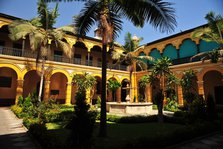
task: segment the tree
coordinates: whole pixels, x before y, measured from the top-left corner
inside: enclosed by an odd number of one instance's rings
[[[169,66],[172,65],[170,59],[166,57],[162,57],[161,59],[157,59],[153,65],[154,65],[152,69],[152,76],[157,78],[160,82],[160,88],[159,92],[155,95],[155,103],[157,104],[158,108],[158,119],[161,123],[163,120],[163,101],[165,96],[164,92],[165,94],[166,89],[165,88],[166,84],[166,80],[165,82],[167,76],[171,75],[171,72]]]
[[[71,139],[70,137],[71,142],[74,147],[74,148],[85,149],[90,149],[92,144],[92,137],[93,131],[96,115],[95,113],[89,111],[90,106],[86,103],[86,91],[91,88],[96,84],[96,78],[87,73],[82,74],[84,75],[76,74],[73,77],[73,81],[77,86],[76,99],[76,103],[74,107],[74,116],[70,124],[71,129],[72,127]]]
[[[191,36],[193,39],[198,38],[203,40],[207,42],[215,42],[219,44],[220,45],[219,48],[213,50],[208,52],[203,52],[191,57],[191,61],[192,60],[195,58],[200,57],[202,61],[206,59],[211,59],[211,62],[215,63],[217,62],[219,57],[222,56],[223,56],[223,17],[220,15],[215,15],[215,13],[213,12],[209,12],[205,17],[205,18],[208,22],[208,26],[206,27],[196,29],[191,35]]]
[[[39,16],[35,18],[30,21],[20,20],[16,20],[9,25],[9,30],[10,32],[9,37],[14,41],[28,37],[30,42],[30,46],[32,51],[37,51],[37,54],[36,63],[41,62],[41,72],[40,74],[41,78],[39,91],[38,100],[41,101],[43,84],[45,68],[45,63],[50,52],[49,53],[51,41],[54,41],[56,46],[57,46],[64,51],[64,52],[67,56],[71,56],[71,47],[66,42],[62,41],[62,40],[65,35],[64,28],[53,29],[53,23],[54,25],[59,14],[58,13],[58,3],[56,6],[52,11],[49,11],[47,4],[43,0],[39,0],[38,3],[38,14]]]
[[[94,24],[97,24],[102,36],[102,92],[101,97],[102,95],[101,106],[101,115],[99,135],[102,136],[107,136],[106,127],[106,67],[107,69],[106,62],[106,53],[108,44],[112,46],[113,41],[118,35],[122,28],[122,23],[123,23],[121,19],[125,17],[128,20],[132,22],[135,26],[142,27],[147,22],[151,23],[155,28],[159,28],[160,32],[169,32],[173,30],[176,25],[175,15],[174,14],[174,10],[171,6],[172,4],[168,2],[164,2],[161,0],[138,0],[137,2],[134,0],[96,0],[92,1],[85,1],[85,7],[81,10],[80,15],[75,18],[75,25],[77,29],[79,35],[86,35],[86,34]],[[44,0],[49,2],[54,1],[61,1],[59,0]],[[79,1],[77,0],[68,0],[71,1]]]
[[[116,91],[120,86],[121,88],[121,83],[116,80],[110,79],[109,78],[107,85],[108,90],[112,91],[112,97],[113,101],[116,101]]]
[[[132,37],[131,33],[128,32],[125,37],[125,43],[123,47],[121,46],[119,47],[122,47],[122,51],[118,50],[114,50],[112,53],[112,58],[118,61],[115,63],[123,63],[127,65],[128,66],[128,70],[130,75],[130,80],[129,84],[130,90],[130,96],[131,98],[132,80],[132,75],[135,70],[136,72],[136,66],[140,67],[142,71],[143,69],[146,70],[147,68],[147,63],[145,63],[145,59],[146,61],[148,60],[152,61],[153,59],[152,57],[148,56],[140,56],[136,55],[136,51],[140,48],[144,48],[139,46],[141,40],[142,42],[143,38],[137,38],[136,36]]]

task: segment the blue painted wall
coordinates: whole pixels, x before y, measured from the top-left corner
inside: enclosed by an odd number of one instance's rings
[[[201,40],[199,46],[200,52],[205,52],[210,51],[216,48],[220,47],[220,45],[214,42],[207,42],[203,40]]]
[[[164,50],[163,52],[163,56],[166,57],[168,57],[172,60],[177,59],[177,52],[176,48],[172,45],[167,45]]]
[[[191,39],[187,39],[183,41],[181,46],[180,47],[179,55],[181,59],[182,58],[192,56],[196,54],[197,54],[197,48],[196,43],[194,43]]]
[[[162,57],[159,51],[155,48],[156,49],[154,49],[150,52],[149,56],[151,56],[155,59],[158,59]]]

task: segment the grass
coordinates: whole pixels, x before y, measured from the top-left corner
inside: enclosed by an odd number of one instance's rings
[[[146,137],[151,138],[155,138],[161,136],[166,136],[172,133],[174,133],[174,131],[178,129],[182,129],[186,126],[176,124],[164,123],[147,123],[127,124],[119,124],[116,123],[112,124],[107,124],[107,129],[108,137],[106,138],[101,138],[97,137],[98,134],[99,124],[96,124],[95,134],[95,148],[98,149],[103,149],[106,145],[106,149],[114,148],[119,149],[117,148],[121,148],[124,146],[129,142],[136,141],[136,139]]]
[[[129,142],[135,141],[139,138],[147,137],[148,138],[152,138],[162,136],[167,136],[172,133],[174,133],[175,130],[180,129],[184,129],[185,127],[186,126],[176,124],[164,123],[147,123],[127,124],[111,123],[107,123],[107,131],[108,135],[106,138],[102,138],[98,137],[99,127],[99,122],[97,121],[95,126],[94,133],[94,148],[97,149],[104,149],[104,148],[108,149],[117,148],[115,149],[121,148],[127,144]],[[59,122],[61,123],[47,123],[48,132],[49,136],[53,137],[60,142],[60,145],[64,144],[65,146],[68,135],[71,131],[67,129],[63,129],[64,123]]]

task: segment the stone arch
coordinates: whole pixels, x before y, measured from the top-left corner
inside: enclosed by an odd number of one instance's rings
[[[219,66],[212,66],[210,67],[206,67],[202,69],[202,70],[198,75],[198,79],[199,81],[203,81],[203,78],[206,72],[207,73],[209,71],[217,71],[221,73],[222,75],[223,73],[223,68],[222,68]]]
[[[178,58],[177,49],[175,48],[176,47],[171,44],[167,44],[169,45],[166,45],[163,52],[163,56],[166,57],[171,58],[169,59],[174,60]]]
[[[23,77],[24,82],[23,87],[23,96],[24,98],[28,96],[29,94],[34,93],[38,96],[40,83],[41,77],[40,79],[40,74],[38,74],[36,70],[29,70],[31,71],[26,71],[25,75],[24,73],[24,79]],[[44,90],[44,87],[43,88]]]
[[[55,100],[59,103],[64,104],[66,99],[66,92],[68,79],[66,75],[64,73],[60,72],[55,72],[57,73],[53,73],[50,78],[50,99],[54,99]]]
[[[126,88],[128,83],[129,85],[130,81],[127,79],[123,79],[121,83],[122,87],[121,85],[121,100],[122,102],[126,102],[126,97],[128,94]]]
[[[17,66],[13,64],[0,64],[0,68],[3,67],[5,67],[13,69],[15,71],[18,78],[18,79],[22,79],[23,77],[21,71],[21,69]]]
[[[70,73],[65,70],[61,69],[54,69],[53,71],[52,69],[51,76],[56,73],[61,73],[65,75],[67,79],[67,82],[71,83],[72,82],[72,78],[71,74],[68,74]]]
[[[198,48],[197,50],[197,46],[195,42],[188,38],[187,38],[183,40],[181,46],[180,44],[179,53],[179,58],[183,58],[192,56],[196,54],[197,54]]]
[[[18,77],[17,73],[13,68],[7,67],[0,67],[0,106],[7,106],[15,104],[16,97],[17,91],[17,81]]]
[[[208,71],[204,74],[203,79],[204,89],[204,93],[207,100],[208,95],[212,95],[212,96],[214,99],[216,104],[223,105],[223,93],[222,95],[223,89],[223,77],[222,73],[216,70],[212,70]]]
[[[116,91],[112,91],[107,88],[107,101],[111,102],[111,101],[113,102],[117,101],[117,94],[116,93],[117,89]],[[115,80],[119,82],[119,80],[118,80],[113,76],[108,79],[106,80]]]
[[[151,50],[149,54],[149,56],[151,56],[155,59],[160,59],[162,57],[160,51],[156,48],[155,48]]]

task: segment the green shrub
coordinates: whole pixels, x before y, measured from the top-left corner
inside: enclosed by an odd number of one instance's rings
[[[178,107],[179,107],[178,103],[174,100],[172,100],[169,98],[167,98],[167,103],[168,104],[164,105],[164,110],[170,111],[174,112],[179,110]]]
[[[11,106],[11,110],[14,112],[17,117],[22,118],[23,114],[23,110],[20,106],[16,105],[12,105],[14,106]]]
[[[29,129],[31,125],[36,124],[40,123],[39,122],[39,119],[37,118],[27,118],[29,117],[25,118],[24,117],[23,122],[24,126]]]

